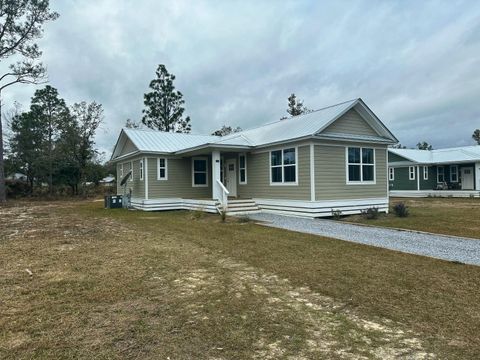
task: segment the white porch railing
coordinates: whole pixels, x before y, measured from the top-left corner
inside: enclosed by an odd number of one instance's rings
[[[222,207],[223,211],[226,211],[228,207],[228,198],[229,192],[221,181],[217,179],[216,181],[221,190],[222,195],[220,200]]]

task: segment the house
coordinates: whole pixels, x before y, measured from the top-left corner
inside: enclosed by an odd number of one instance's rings
[[[131,207],[144,210],[197,209],[209,212],[225,210],[229,213],[256,211],[263,211],[310,217],[332,216],[332,210],[339,210],[344,214],[358,213],[363,209],[375,207],[384,212],[388,210],[387,146],[398,142],[394,136],[361,99],[355,99],[292,118],[276,121],[247,130],[221,137],[162,132],[147,130],[122,129],[112,154],[111,161],[116,163],[118,183],[117,194],[131,194]]]
[[[389,149],[389,168],[388,173],[391,196],[419,197],[434,196],[463,197],[480,197],[480,146],[468,146],[466,147],[450,148],[435,150],[395,149]]]
[[[111,187],[115,185],[115,182],[116,180],[114,175],[111,174],[99,181],[99,184],[105,187]]]

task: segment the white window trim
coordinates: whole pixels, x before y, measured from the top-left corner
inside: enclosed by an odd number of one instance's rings
[[[270,186],[298,186],[298,146],[285,146],[285,147],[273,149],[269,151],[269,176]],[[295,166],[295,182],[284,182],[284,172],[283,155],[283,151],[287,149],[291,149],[295,149],[295,165],[285,165],[288,166]],[[272,152],[276,151],[281,151],[282,156],[281,161],[281,165],[276,165],[273,167],[282,167],[282,182],[272,182],[272,165],[271,160],[272,156]]]
[[[168,159],[163,157],[158,157],[157,160],[157,180],[160,181],[167,181],[168,179]],[[162,169],[165,169],[165,176],[161,178],[160,171]],[[163,159],[164,159],[164,165],[166,165],[162,168],[160,166],[160,160]]]
[[[192,157],[191,165],[192,181],[192,187],[208,187],[208,172],[209,174],[208,167],[208,157]],[[206,176],[206,184],[195,184],[194,179],[194,173],[195,175],[194,168],[194,161],[197,160],[204,160],[206,163],[206,172],[205,170]]]
[[[124,168],[123,164],[124,163],[120,164],[120,181],[123,179],[124,175],[123,176],[124,172]]]
[[[450,182],[454,183],[458,183],[459,181],[459,169],[458,165],[451,165],[450,168]],[[453,169],[456,169],[456,180],[454,180],[452,179]]]
[[[239,178],[238,180],[240,185],[246,185],[247,183],[247,157],[245,153],[240,153],[238,159],[238,174]],[[242,182],[241,179],[241,170],[244,169],[245,171],[245,181]],[[243,156],[244,158],[244,168],[241,168],[240,165],[241,163],[239,158]],[[271,177],[271,174],[270,175]]]
[[[429,176],[429,171],[427,170],[429,170],[428,166],[423,166],[423,180],[428,180]]]
[[[394,181],[395,179],[395,168],[393,167],[389,167],[389,181]]]
[[[409,166],[408,168],[409,176],[409,180],[412,181],[416,179],[416,173],[415,166]]]
[[[130,173],[131,171],[130,181],[133,182],[133,177],[134,173],[133,168],[133,161],[131,161],[130,164]]]
[[[372,147],[347,146],[345,149],[345,161],[346,167],[345,165],[346,173],[345,171],[346,179],[346,185],[376,185],[376,148]],[[373,181],[363,181],[363,158],[362,153],[363,149],[373,149],[373,164],[364,164],[367,165],[373,166],[374,170],[373,175]],[[360,165],[360,181],[349,181],[349,165]],[[349,163],[348,158],[348,152],[349,148],[360,148],[360,163]]]
[[[139,162],[139,171],[140,181],[143,181],[144,179],[144,174],[145,170],[144,165],[144,161],[142,158]]]
[[[437,166],[437,183],[441,183],[440,179],[439,181],[440,171],[438,170],[442,169],[443,181],[441,182],[445,182],[445,171],[444,166]]]

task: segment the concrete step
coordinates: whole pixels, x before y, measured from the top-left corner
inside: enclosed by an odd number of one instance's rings
[[[229,208],[228,207],[227,212],[237,212],[252,211],[256,211],[260,210],[257,206],[254,206],[250,207],[245,207]]]

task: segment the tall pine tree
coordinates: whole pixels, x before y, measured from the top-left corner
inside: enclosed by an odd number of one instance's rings
[[[143,111],[142,123],[152,129],[169,132],[176,132],[187,133],[191,132],[190,117],[188,116],[184,118],[183,115],[185,110],[183,106],[185,102],[183,99],[183,95],[180,91],[176,90],[173,84],[175,76],[169,73],[164,65],[160,64],[156,71],[156,78],[150,82],[151,92],[144,94],[144,102],[145,108]]]

